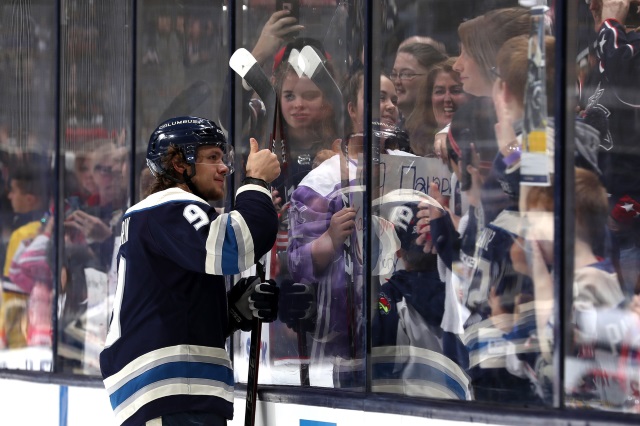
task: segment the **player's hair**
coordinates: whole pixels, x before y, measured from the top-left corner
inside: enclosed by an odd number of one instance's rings
[[[170,145],[161,160],[163,168],[167,173],[156,176],[152,183],[147,188],[144,195],[145,197],[154,193],[177,186],[176,180],[180,181],[184,178],[178,174],[174,169],[173,164],[176,159],[186,164],[186,159],[180,149],[174,145]],[[169,175],[175,179],[174,181],[166,175]]]

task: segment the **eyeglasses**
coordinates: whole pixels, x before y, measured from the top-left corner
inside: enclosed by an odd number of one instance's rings
[[[116,174],[116,171],[114,171],[112,166],[107,166],[98,164],[94,166],[94,173],[98,173],[107,176],[112,176]]]
[[[399,73],[392,72],[389,76],[389,77],[392,81],[398,79],[402,81],[408,81],[412,80],[417,76],[421,76],[426,74],[423,74],[415,73],[403,71]]]
[[[234,171],[234,153],[233,149],[229,147],[227,152],[225,152],[221,155],[218,153],[214,153],[213,155],[202,158],[210,161],[204,161],[196,162],[193,164],[197,164],[209,166],[215,166],[219,168],[224,167],[228,169],[227,175],[231,175]]]
[[[498,67],[491,67],[490,70],[491,74],[496,78],[498,78],[502,79],[502,77],[499,72],[497,68]]]
[[[229,164],[225,161],[220,160],[220,161],[213,163],[201,162],[197,162],[193,163],[196,164],[208,166],[214,166],[220,168],[225,167],[229,170],[228,171],[225,175],[230,175],[234,172],[234,168],[232,164]]]
[[[197,161],[192,164],[200,164],[204,166],[208,166],[225,167],[229,169],[227,172],[227,176],[233,173],[234,169],[235,155],[231,145],[225,143],[213,145],[219,149],[207,152],[205,156],[201,150],[198,155],[198,160],[207,160],[205,161]]]

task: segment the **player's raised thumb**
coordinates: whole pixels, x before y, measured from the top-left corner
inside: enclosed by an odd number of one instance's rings
[[[259,145],[256,139],[254,138],[250,138],[250,155],[259,151]]]

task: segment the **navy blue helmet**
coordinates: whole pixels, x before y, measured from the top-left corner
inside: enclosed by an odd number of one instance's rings
[[[188,164],[195,165],[197,148],[204,145],[213,145],[218,147],[224,152],[222,161],[229,169],[228,175],[234,171],[234,152],[232,146],[227,143],[224,133],[213,121],[199,117],[189,116],[170,118],[160,124],[152,134],[149,141],[146,159],[149,168],[154,176],[160,176],[169,174],[161,162],[170,145],[175,145],[183,154]]]

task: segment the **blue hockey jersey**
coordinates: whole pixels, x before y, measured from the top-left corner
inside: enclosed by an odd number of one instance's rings
[[[236,274],[250,267],[274,245],[277,229],[277,216],[268,191],[256,185],[246,185],[239,189],[236,198],[236,210],[221,215],[202,199],[178,188],[171,188],[151,195],[128,210],[123,218],[120,247],[118,254],[118,281],[112,317],[104,349],[100,356],[101,371],[118,424],[137,425],[169,413],[192,411],[215,412],[227,418],[233,418],[233,373],[225,345],[228,323],[226,289],[223,275]]]
[[[440,325],[444,312],[445,284],[440,281],[437,271],[407,271],[401,270],[394,273],[387,283],[382,285],[379,293],[377,315],[373,317],[372,332],[372,387],[374,391],[435,398],[466,400],[472,399],[470,379],[460,366],[467,364],[456,358],[459,352],[446,350],[459,338],[451,333],[443,331]]]

